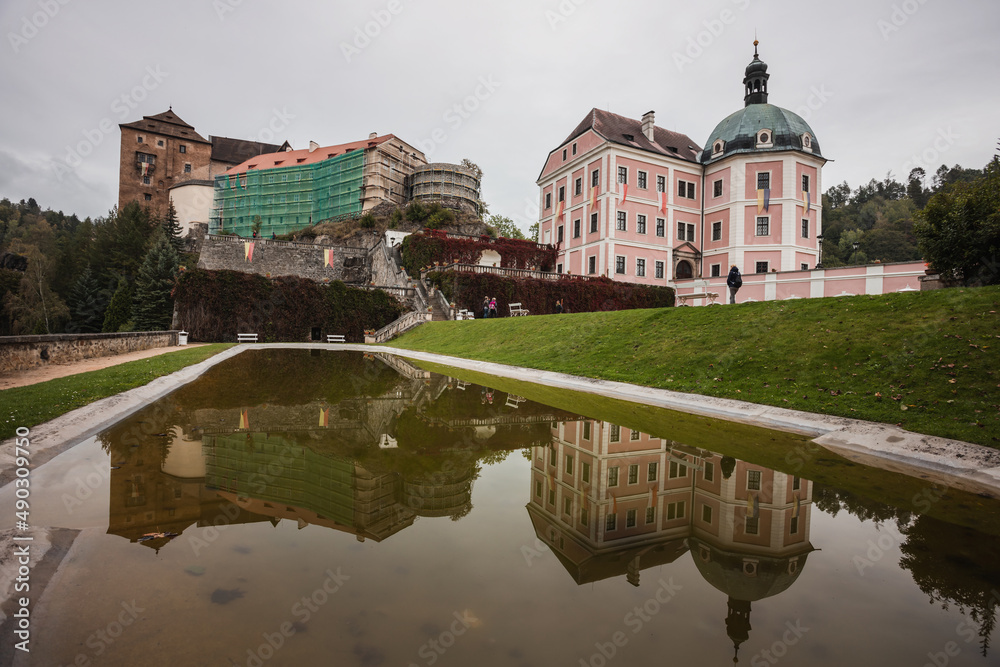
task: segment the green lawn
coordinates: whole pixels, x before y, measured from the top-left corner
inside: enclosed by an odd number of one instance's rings
[[[0,426],[0,438],[5,439],[13,436],[17,427],[24,426],[30,428],[93,402],[146,384],[155,379],[200,362],[232,346],[232,344],[214,344],[184,349],[99,370],[56,379],[33,385],[0,391],[0,412],[3,422]]]
[[[900,425],[908,430],[1000,447],[1000,286],[982,288],[687,308],[674,308],[427,323],[388,344],[399,347],[618,381]]]

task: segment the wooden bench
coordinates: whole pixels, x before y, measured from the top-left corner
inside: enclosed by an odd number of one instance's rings
[[[684,294],[685,295],[678,294],[676,297],[680,306],[690,305],[686,302],[692,299],[705,298],[709,299],[710,305],[714,305],[719,293],[707,292],[702,293]]]
[[[258,334],[254,333],[238,333],[238,343],[258,343]]]
[[[329,334],[327,337],[327,343],[339,343],[341,344],[346,343],[345,335],[341,335]]]
[[[518,303],[509,303],[510,313],[511,316],[525,316],[529,315],[529,311],[522,308],[522,303],[518,302]]]

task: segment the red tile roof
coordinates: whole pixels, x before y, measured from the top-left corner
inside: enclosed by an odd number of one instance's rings
[[[227,174],[243,173],[252,169],[260,170],[316,163],[354,150],[358,150],[376,146],[396,137],[392,134],[377,137],[339,145],[317,148],[311,151],[307,149],[271,153],[255,156],[228,170]]]

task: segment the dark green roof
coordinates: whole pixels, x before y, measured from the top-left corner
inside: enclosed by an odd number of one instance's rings
[[[822,158],[819,144],[814,133],[806,121],[791,111],[769,104],[751,104],[729,116],[718,124],[706,141],[700,160],[704,165],[737,153],[771,152],[797,150]],[[756,148],[757,131],[769,128],[773,134],[771,148]],[[811,136],[811,151],[803,151],[802,136],[805,132]],[[723,152],[714,156],[712,152],[715,142],[720,139],[725,142]]]

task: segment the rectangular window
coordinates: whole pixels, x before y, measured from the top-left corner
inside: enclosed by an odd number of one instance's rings
[[[164,141],[162,140],[158,140],[157,142],[157,146],[160,147],[164,147]]]
[[[710,268],[710,277],[721,277],[721,264],[713,264]]]
[[[769,236],[769,216],[759,216],[756,220],[756,236]]]
[[[609,468],[608,473],[608,487],[614,487],[618,486],[619,474],[619,466],[614,466]]]
[[[589,527],[589,509],[586,507],[582,507],[580,514],[580,522],[584,527]]]
[[[555,504],[555,491],[554,489],[550,489],[548,493],[548,504],[554,506]]]
[[[634,484],[638,483],[638,474],[639,468],[638,464],[630,464],[628,470],[628,484]]]
[[[143,176],[142,181],[144,185],[150,185],[151,183],[151,177],[147,175],[148,176]]]
[[[695,238],[695,225],[692,223],[686,223],[680,222],[678,225],[678,240],[694,242]]]
[[[631,528],[636,526],[637,513],[637,509],[629,509],[626,513],[626,528]]]
[[[571,455],[565,455],[565,466],[564,471],[572,476],[575,472],[574,461],[574,457]]]
[[[593,170],[592,175],[592,182],[591,187],[595,188],[599,186],[599,170]]]
[[[660,279],[664,279],[664,273],[665,265],[663,261],[655,261],[655,278]]]
[[[182,154],[187,152],[186,149],[187,148],[185,144],[184,146],[183,144],[179,146],[179,152],[182,153]]]
[[[687,241],[691,242],[695,242],[695,225],[692,223],[687,225]]]
[[[643,171],[637,171],[637,187],[644,190],[647,189],[647,172]]]
[[[661,218],[656,218],[656,236],[661,238],[665,237],[665,219]]]
[[[588,274],[591,275],[596,274],[596,266],[597,256],[590,256],[588,259]]]
[[[606,523],[606,530],[609,532],[616,530],[617,519],[617,515],[613,513],[607,514]]]
[[[806,263],[801,263],[800,265],[800,269],[804,271],[808,270],[808,264]]]
[[[637,214],[636,221],[637,233],[642,234],[646,234],[646,215],[641,214]]]
[[[747,476],[747,490],[760,490],[761,486],[761,471],[753,470],[749,470]]]
[[[145,194],[144,195],[144,201],[151,201],[152,197],[151,198],[151,194],[147,193]]]
[[[641,432],[638,431],[634,429],[630,429],[630,441],[639,441],[641,437]]]
[[[703,505],[702,518],[703,522],[711,524],[712,520],[712,507],[708,505]]]
[[[142,136],[138,136],[136,137],[137,143],[142,144],[143,142],[143,138]]]
[[[801,224],[801,230],[802,238],[809,238],[809,219],[802,219]]]
[[[757,261],[755,267],[755,272],[759,274],[762,273],[767,273],[769,269],[769,263],[765,261]]]
[[[794,535],[798,533],[798,517],[792,517],[790,523],[790,534]]]
[[[757,188],[758,190],[770,188],[770,176],[769,172],[757,172]]]
[[[669,467],[668,478],[671,479],[686,477],[687,473],[687,466],[683,464],[680,464],[676,461],[671,461]]]
[[[646,259],[636,258],[636,276],[641,277],[645,277],[646,263]]]
[[[627,184],[627,176],[628,172],[627,167],[619,166],[618,169],[618,183],[623,184]]]
[[[626,272],[626,258],[623,256],[616,256],[615,270],[616,274],[620,274],[624,275]]]
[[[757,535],[759,532],[759,518],[752,518],[748,516],[745,519],[745,534],[750,535]]]
[[[615,443],[620,442],[620,426],[612,424],[610,427],[610,442]]]
[[[704,466],[703,475],[704,480],[708,482],[714,482],[714,462],[706,461]]]
[[[583,190],[582,185],[582,177],[575,180],[575,195],[581,195]]]
[[[576,155],[577,153],[577,145],[575,142],[572,146],[572,155]]]
[[[591,421],[583,421],[583,439],[590,441],[591,437]]]
[[[540,498],[542,495],[542,483],[539,479],[539,481],[536,481],[535,488],[535,495]]]
[[[665,185],[666,183],[665,176],[656,176],[657,188],[657,193],[661,193],[665,192]]]
[[[572,499],[567,497],[568,498],[564,498],[564,508],[563,512],[567,515],[572,515]]]
[[[590,221],[590,233],[598,233],[598,214],[599,213],[595,212],[591,214]]]
[[[558,192],[558,201],[561,202],[565,201],[565,186],[560,186]]]
[[[624,211],[618,211],[616,218],[616,231],[627,231],[627,213]]]
[[[713,197],[721,197],[723,193],[723,181],[720,179],[713,182]]]
[[[720,241],[722,238],[722,221],[712,222],[712,241]]]
[[[560,224],[557,228],[557,243],[562,243],[564,240],[564,226]]]
[[[685,502],[683,501],[672,503],[667,503],[667,520],[683,519],[685,515]]]
[[[695,183],[683,180],[678,180],[678,189],[677,196],[690,199],[695,199]]]
[[[648,464],[647,469],[647,481],[653,482],[657,481],[658,473],[658,462],[653,462]]]
[[[810,192],[809,185],[810,178],[808,174],[803,174],[801,179],[802,183],[802,192]]]
[[[568,150],[564,149],[562,151],[562,159],[564,162],[567,158],[567,151]]]
[[[581,234],[581,219],[576,219],[573,224],[573,238],[580,238]]]
[[[561,264],[557,264],[556,271],[556,273],[560,273],[560,275],[563,271],[563,264],[559,263]]]
[[[545,209],[547,209],[551,208],[552,202],[552,193],[546,193],[545,198]]]
[[[793,482],[792,489],[795,490],[800,490],[801,488],[801,478],[796,476],[794,477],[793,478]]]
[[[185,163],[184,168],[184,173],[191,173],[192,169],[192,167],[190,163]]]
[[[646,508],[645,513],[645,523],[650,524],[655,522],[655,507],[651,506]]]
[[[586,483],[590,483],[591,475],[591,465],[585,461],[582,465],[582,481]]]

